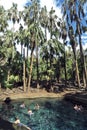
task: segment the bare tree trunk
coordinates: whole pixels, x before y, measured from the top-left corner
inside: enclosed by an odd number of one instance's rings
[[[1,82],[0,84],[0,92],[1,90]]]
[[[77,59],[76,49],[76,45],[75,43],[72,47],[74,55],[75,65],[75,84],[77,81],[78,87],[80,87],[80,81],[79,72]]]
[[[83,74],[83,79],[84,87],[87,87],[87,75],[86,68],[84,55],[82,46],[81,41],[81,37],[79,33],[79,40],[80,50],[81,62]]]
[[[23,51],[24,55],[23,68],[23,89],[25,93],[26,91],[26,76],[25,72],[26,74],[25,67],[25,48]]]
[[[39,86],[39,68],[38,68],[38,46],[36,42],[36,66],[37,66],[37,88],[41,87]],[[37,42],[37,41],[36,41]]]
[[[28,58],[28,45],[27,47],[27,60]]]
[[[10,70],[8,70],[7,81],[9,81],[10,75]]]
[[[30,68],[28,81],[28,93],[30,89],[31,79],[32,72],[33,62],[33,53],[34,49],[33,47],[31,51],[30,64]]]
[[[80,87],[80,82],[79,73],[77,60],[75,61],[76,71],[76,80],[79,87]]]
[[[13,48],[12,53],[12,60],[14,57],[14,33],[15,29],[14,24],[13,22],[13,36],[12,41],[13,39],[13,43],[12,47],[13,45],[12,50]]]
[[[23,45],[21,43],[21,55],[23,55]]]
[[[66,63],[66,56],[65,45],[64,46],[64,65],[65,77],[65,87],[67,87],[67,76]]]

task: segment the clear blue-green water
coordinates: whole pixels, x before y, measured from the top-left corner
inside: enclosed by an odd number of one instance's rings
[[[73,108],[75,104],[73,104],[69,102],[62,100],[58,99],[40,98],[38,99],[25,99],[17,101],[13,101],[11,104],[15,107],[9,108],[7,108],[1,104],[0,107],[0,115],[4,118],[12,122],[16,121],[15,120],[15,117],[19,117],[19,118],[21,122],[22,123],[28,126],[33,130],[87,130],[87,113],[86,108],[81,112],[76,112]],[[40,108],[39,110],[35,110],[34,107],[37,102],[40,106]],[[21,105],[22,101],[24,101],[26,106],[25,108],[20,108],[20,103]],[[34,114],[30,116],[28,115],[28,111],[29,107],[33,112]]]

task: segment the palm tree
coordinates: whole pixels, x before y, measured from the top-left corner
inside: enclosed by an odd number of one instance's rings
[[[15,34],[15,40],[18,42],[16,43],[21,45],[21,54],[23,57],[23,47],[25,44],[25,30],[23,26],[21,25],[23,24],[20,24],[18,32],[17,30]]]
[[[48,14],[48,12],[47,11],[45,6],[44,8],[42,8],[40,15],[41,20],[40,22],[42,26],[45,30],[45,35],[47,34],[47,28],[50,34],[50,38],[48,41],[47,36],[45,36],[46,38],[45,37],[46,41],[44,44],[43,44],[41,53],[44,60],[46,60],[47,65],[46,70],[47,68],[46,72],[47,70],[48,72],[48,68],[51,68],[49,69],[50,73],[50,84],[51,82],[52,75],[51,75],[53,67],[52,62],[53,64],[54,58],[54,57],[59,55],[61,49],[60,48],[62,47],[58,47],[62,45],[61,44],[58,40],[59,32],[57,25],[57,16],[55,14],[55,9],[54,11],[53,6]]]
[[[3,67],[4,64],[4,67],[7,63],[8,64],[7,67],[8,67],[7,71],[8,73],[7,77],[7,81],[9,81],[10,69],[9,64],[10,64],[9,60],[12,52],[11,48],[12,50],[12,31],[8,30],[10,31],[7,30],[8,24],[8,19],[7,10],[6,12],[2,6],[0,6],[0,13],[1,11],[0,16],[1,14],[0,19],[0,30],[1,34],[0,39],[0,58],[1,56],[0,63],[1,61],[0,65],[1,63]],[[3,63],[3,59],[4,57],[4,61]]]
[[[12,31],[8,30],[4,34],[2,38],[3,39],[3,45],[2,45],[3,53],[1,54],[2,58],[4,56],[5,59],[4,60],[7,63],[4,64],[4,66],[6,70],[5,71],[6,74],[5,74],[5,77],[6,79],[5,79],[7,83],[9,83],[9,78],[11,74],[11,66],[12,66],[12,62],[14,61],[12,60],[12,48],[13,46],[12,46],[12,43],[13,41],[12,41],[13,39],[12,39],[12,36],[13,34]],[[15,49],[14,54],[16,54],[16,49]],[[5,60],[6,59],[6,60]]]
[[[63,7],[64,7],[67,21],[68,25],[70,24],[70,26],[73,26],[74,34],[76,35],[74,35],[77,40],[78,38],[78,41],[80,48],[81,64],[82,68],[82,72],[83,76],[82,75],[83,79],[83,81],[85,88],[87,85],[87,77],[85,63],[84,55],[83,50],[82,44],[81,37],[82,34],[84,29],[85,29],[85,27],[81,21],[82,17],[84,19],[85,14],[84,13],[83,6],[86,1],[86,0],[81,1],[81,0],[80,1],[76,0],[77,1],[74,0],[70,0],[72,1],[65,1],[65,3]],[[68,13],[67,11],[68,9]]]
[[[13,52],[12,56],[14,59],[14,45],[15,47],[14,38],[15,40],[14,36],[15,28],[15,23],[18,22],[19,24],[19,17],[20,19],[17,7],[17,4],[13,3],[11,8],[7,10],[8,18],[8,22],[10,20],[13,24],[13,29],[12,27],[13,34],[12,38],[13,36]]]
[[[25,59],[25,47],[23,50],[23,87],[25,93],[26,91],[26,72]]]
[[[47,35],[48,23],[48,18],[49,20],[47,9],[45,5],[42,9],[41,7],[40,15],[39,18],[41,26],[42,27],[44,28],[45,38],[46,42],[47,40]]]
[[[39,86],[38,83],[39,83],[38,79],[39,75],[38,64],[38,49],[39,45],[41,42],[42,34],[43,36],[42,30],[39,25],[39,11],[40,7],[38,1],[32,1],[31,5],[28,6],[30,7],[25,7],[24,14],[23,13],[25,23],[27,26],[28,27],[27,32],[27,36],[29,36],[29,43],[27,42],[29,45],[29,47],[31,51],[30,58],[30,68],[29,72],[28,85],[28,90],[29,92],[30,87],[32,72],[33,63],[34,49],[36,52],[36,59],[37,73],[37,86]]]
[[[0,32],[5,32],[6,31],[8,26],[7,17],[6,11],[3,6],[0,6]]]
[[[82,17],[84,20],[85,14],[84,13],[83,6],[81,6],[85,4],[82,2],[82,4],[80,3],[81,1],[78,3],[78,11],[79,12],[75,12],[74,16],[75,14],[76,20],[76,26],[77,24],[76,29],[76,34],[79,40],[80,51],[81,61],[82,68],[83,78],[84,87],[87,87],[87,76],[86,67],[84,54],[82,44],[81,36],[84,30],[85,26],[83,25],[82,25],[81,21]],[[74,5],[75,11],[76,11],[76,4],[74,1]]]
[[[74,56],[74,60],[75,68],[75,83],[76,85],[76,81],[77,83],[80,88],[80,81],[79,72],[77,59],[77,55],[76,48],[77,42],[75,38],[74,33],[72,26],[70,26],[69,29],[68,33],[70,40],[70,44],[71,44]]]
[[[7,21],[7,17],[6,12],[3,6],[0,6],[0,34],[1,32],[0,39],[0,65],[4,65],[6,62],[7,61],[3,58],[6,58],[6,55],[4,50],[3,50],[5,45],[4,42],[5,38],[4,40],[4,33],[6,33],[8,25]]]
[[[64,64],[65,78],[65,87],[67,87],[67,72],[66,59],[66,52],[65,47],[67,44],[67,32],[66,25],[64,21],[64,18],[63,20],[59,19],[58,23],[57,23],[60,28],[60,34],[59,38],[62,38],[63,40],[64,50],[63,54],[64,52]]]
[[[50,33],[50,40],[52,40],[53,37],[54,36],[54,32],[57,31],[57,27],[56,26],[57,15],[55,15],[55,10],[53,9],[53,7],[51,9],[49,13],[49,19],[48,19],[49,21],[48,21],[48,29]],[[52,47],[51,44],[49,44],[49,47],[50,47],[50,68],[51,68],[51,63],[53,62],[51,60],[52,59],[52,55],[51,52],[52,52]],[[50,42],[49,42],[50,43]]]

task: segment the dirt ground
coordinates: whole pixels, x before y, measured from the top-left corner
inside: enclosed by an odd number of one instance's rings
[[[3,90],[1,90],[0,93],[0,100],[4,100],[6,97],[10,97],[12,99],[27,98],[31,98],[46,97],[54,97],[52,98],[57,97],[64,97],[65,94],[72,93],[73,94],[77,92],[78,91],[74,89],[66,90],[65,90],[61,92],[56,93],[50,92],[45,91],[47,90],[41,89],[31,89],[31,91],[29,92],[22,92],[24,91],[20,88],[18,89],[9,90],[11,89]]]
[[[79,102],[82,104],[86,104],[87,106],[87,91],[81,89],[75,88],[74,87],[70,88],[63,89],[63,91],[60,91],[56,93],[52,92],[48,92],[44,89],[30,88],[32,89],[28,92],[24,92],[22,88],[23,87],[18,87],[20,88],[13,88],[12,90],[10,89],[3,90],[2,88],[0,91],[0,101],[4,101],[7,97],[10,97],[10,99],[14,100],[22,98],[35,98],[44,97],[55,98],[59,97],[60,98],[66,98],[72,101]]]

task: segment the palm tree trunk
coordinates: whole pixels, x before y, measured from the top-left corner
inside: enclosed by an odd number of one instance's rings
[[[21,55],[23,55],[23,46],[21,42]]]
[[[27,60],[28,58],[28,45],[27,47]]]
[[[25,67],[25,48],[23,51],[24,55],[23,66],[23,87],[25,93],[26,91],[26,81],[25,70],[26,70]]]
[[[39,88],[39,68],[38,68],[38,46],[36,42],[36,66],[37,66],[37,88]],[[36,41],[37,42],[37,41]]]
[[[45,38],[47,42],[47,30],[45,25]]]
[[[80,86],[80,81],[79,72],[77,59],[76,50],[76,44],[72,46],[73,51],[74,55],[75,65],[75,82],[77,82],[79,88]]]
[[[8,83],[9,82],[10,74],[10,69],[8,69],[7,78]]]
[[[75,60],[76,72],[76,80],[77,82],[79,88],[80,86],[80,82],[79,73],[77,60]]]
[[[14,45],[15,47],[14,42],[14,33],[15,29],[14,24],[13,22],[13,40],[12,38],[13,42],[13,46],[12,44],[13,48],[11,49],[13,49],[12,54],[12,60],[14,57]]]
[[[60,59],[59,57],[57,62],[56,75],[57,81],[59,84],[60,80],[60,63],[59,59]]]
[[[32,72],[33,62],[33,56],[34,46],[31,51],[30,64],[30,68],[28,81],[28,93],[30,89],[31,79]]]
[[[66,52],[64,52],[64,61],[65,59],[64,63],[64,67],[65,69],[64,68],[65,72],[65,87],[67,87],[67,76],[66,63]]]
[[[81,37],[79,33],[79,40],[80,50],[81,62],[83,74],[83,79],[84,87],[87,87],[87,74],[86,70],[85,59],[82,46],[81,41]]]
[[[66,63],[66,55],[65,48],[65,44],[64,46],[64,64],[65,76],[65,87],[67,87],[67,76]]]
[[[26,83],[25,70],[25,59],[23,62],[23,87],[25,93],[26,91]]]

